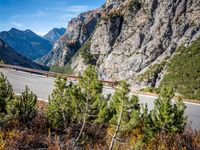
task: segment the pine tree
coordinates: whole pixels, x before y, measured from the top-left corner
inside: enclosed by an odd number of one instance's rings
[[[13,90],[11,85],[5,76],[1,73],[0,78],[0,113],[6,114],[7,113],[6,110],[6,105],[8,101],[14,98],[14,95]]]
[[[117,87],[115,92],[110,102],[110,108],[114,113],[114,114],[110,122],[111,124],[115,129],[109,149],[112,150],[117,137],[124,132],[127,131],[134,129],[136,126],[140,124],[140,120],[141,116],[140,111],[140,107],[138,97],[134,96],[133,96],[130,98],[128,94],[129,94],[130,90],[129,91],[129,86],[125,81],[121,81]]]
[[[82,126],[80,131],[75,141],[76,142],[79,140],[85,127],[87,123],[88,122],[93,123],[98,117],[99,111],[104,99],[102,96],[102,90],[103,86],[101,82],[98,80],[98,76],[96,71],[94,67],[90,65],[84,72],[83,76],[79,78],[78,84],[77,87],[78,89],[76,95],[74,95],[75,101],[77,101],[80,109],[81,114],[82,114],[81,118],[81,122]]]
[[[67,125],[73,121],[74,111],[73,109],[75,104],[73,102],[70,94],[71,92],[71,87],[72,85],[67,86],[67,80],[60,77],[58,77],[55,82],[55,88],[53,91],[53,92],[49,98],[49,102],[47,107],[45,110],[45,114],[48,119],[51,123],[53,127],[67,127]]]
[[[99,107],[99,112],[95,121],[95,123],[100,123],[106,125],[108,124],[112,117],[113,113],[114,113],[112,109],[109,108],[109,99],[104,99],[104,102],[103,100]]]
[[[164,87],[162,89],[158,99],[155,101],[154,105],[154,109],[150,112],[148,122],[147,129],[152,131],[154,133],[162,132],[169,133],[176,133],[181,132],[184,130],[187,120],[185,116],[184,115],[184,111],[186,107],[185,107],[184,103],[180,100],[179,100],[174,104],[172,104],[171,100],[173,97],[173,89],[170,87]]]
[[[3,60],[0,60],[0,64],[5,64]]]
[[[26,86],[25,90],[26,91],[22,92],[22,95],[8,102],[7,107],[7,111],[9,116],[13,116],[19,118],[22,122],[26,123],[30,121],[36,116],[37,112],[37,105],[36,107],[37,101],[37,96]]]

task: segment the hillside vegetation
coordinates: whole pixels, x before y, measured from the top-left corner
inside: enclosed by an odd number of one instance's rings
[[[70,66],[71,65],[67,65],[62,67],[56,66],[51,66],[50,69],[51,72],[54,72],[66,74],[72,74],[73,72],[73,71]]]
[[[164,86],[169,85],[173,87],[177,93],[179,93],[186,98],[195,99],[196,99],[200,100],[200,38],[197,39],[197,40],[193,42],[190,46],[186,48],[187,47],[182,46],[178,48],[176,53],[172,59],[170,61],[167,68],[167,72],[162,81],[160,87]]]

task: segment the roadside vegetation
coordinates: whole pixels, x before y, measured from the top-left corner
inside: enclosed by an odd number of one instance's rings
[[[175,55],[170,61],[167,67],[167,72],[162,81],[161,80],[160,88],[164,86],[170,86],[174,88],[176,93],[178,93],[185,98],[191,99],[195,99],[200,100],[200,51],[200,38],[195,41],[189,46],[187,48],[183,46],[179,47]]]
[[[72,70],[70,65],[67,65],[62,67],[56,66],[51,66],[50,69],[51,72],[61,73],[68,74],[72,74],[73,72],[73,70]]]
[[[149,87],[147,87],[140,89],[140,92],[148,93],[159,94],[159,92],[158,88],[147,86]]]
[[[120,149],[124,150],[129,149],[141,150],[139,149],[150,150],[161,149],[165,150],[178,149],[200,149],[200,133],[192,130],[186,127],[187,119],[184,115],[185,107],[184,103],[180,100],[173,104],[171,102],[174,92],[170,86],[163,87],[158,98],[155,102],[153,110],[149,111],[146,105],[140,104],[138,97],[134,95],[129,96],[130,86],[124,81],[119,82],[115,88],[115,92],[113,95],[106,97],[103,96],[102,91],[103,85],[98,79],[97,72],[93,66],[89,66],[85,71],[83,75],[79,77],[77,84],[66,84],[67,80],[59,77],[55,82],[55,87],[52,94],[50,95],[48,104],[37,103],[37,96],[26,87],[21,96],[16,97],[13,92],[12,87],[7,79],[1,73],[0,80],[0,149],[50,149],[54,150],[65,149],[90,149],[115,150]]]

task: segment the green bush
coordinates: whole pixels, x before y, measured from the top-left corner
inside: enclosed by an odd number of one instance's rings
[[[177,93],[181,94],[185,98],[196,99],[200,100],[200,38],[195,41],[189,46],[187,48],[182,46],[178,48],[176,53],[172,59],[171,60],[167,67],[167,72],[162,81],[161,80],[160,88],[163,86],[169,85],[173,87]]]
[[[26,123],[32,120],[37,114],[37,96],[26,86],[25,90],[26,91],[22,92],[22,95],[8,102],[7,107],[7,109],[8,115],[14,117],[19,118],[19,120],[25,123]]]
[[[83,46],[79,49],[81,57],[84,59],[84,63],[88,64],[89,63],[93,60],[93,56],[90,52],[91,42],[91,38],[89,38]]]
[[[128,94],[129,94],[130,90],[129,86],[125,81],[121,81],[117,87],[115,92],[113,96],[111,98],[109,105],[110,105],[109,108],[111,109],[113,113],[112,117],[110,121],[110,127],[115,129],[112,137],[111,145],[110,143],[110,149],[113,149],[115,143],[117,138],[120,138],[120,136],[127,132],[129,132],[133,130],[135,128],[140,125],[141,121],[141,117],[139,100],[138,97],[134,96],[133,96],[130,98]]]
[[[95,123],[95,120],[99,119],[100,107],[101,109],[104,101],[104,99],[102,95],[102,91],[103,87],[102,83],[98,80],[98,75],[96,70],[94,66],[90,65],[89,65],[87,69],[84,71],[83,76],[79,77],[76,94],[75,92],[73,95],[74,102],[75,101],[76,101],[80,109],[80,111],[81,115],[79,115],[81,122],[81,129],[76,139],[76,141],[77,143],[80,139],[85,128],[88,123]]]
[[[70,65],[67,65],[62,67],[56,66],[52,66],[50,67],[50,71],[60,73],[68,74],[72,74],[73,72],[73,70],[72,70]]]
[[[67,80],[60,77],[58,77],[55,82],[55,87],[53,91],[53,92],[49,98],[49,102],[45,110],[45,115],[48,119],[52,126],[52,127],[56,128],[60,127],[64,127],[66,128],[69,123],[72,123],[73,117],[75,114],[76,109],[75,111],[73,108],[75,108],[76,104],[77,103],[73,103],[70,93],[72,90],[71,91],[71,86],[67,86]]]
[[[4,61],[2,60],[0,60],[0,64],[4,64]]]
[[[144,92],[157,93],[159,92],[157,88],[153,87],[147,87],[142,89],[139,91]]]
[[[146,117],[145,120],[145,126],[144,130],[147,135],[147,137],[153,137],[155,134],[160,133],[182,133],[184,130],[185,126],[187,122],[187,118],[184,115],[185,108],[186,108],[184,103],[180,100],[176,101],[176,103],[174,104],[172,104],[173,93],[173,89],[170,87],[163,87],[159,95],[158,99],[156,99],[154,103],[154,107]]]
[[[5,76],[1,73],[0,76],[0,113],[6,114],[7,113],[6,110],[6,106],[7,102],[13,99],[14,97],[14,95],[13,90],[11,85]]]

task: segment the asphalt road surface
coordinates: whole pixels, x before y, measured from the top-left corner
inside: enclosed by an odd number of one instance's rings
[[[20,94],[23,90],[24,91],[26,85],[37,95],[39,99],[46,101],[48,101],[48,96],[52,93],[54,85],[54,82],[55,78],[47,77],[39,75],[29,73],[18,71],[7,69],[0,68],[0,72],[2,72],[8,79],[12,85],[13,87],[13,89],[16,94]],[[188,118],[190,124],[191,123],[192,128],[200,130],[200,104],[197,104],[185,102],[186,108],[185,114]],[[157,98],[153,96],[143,95],[138,95],[141,103],[145,104],[146,103],[148,104],[148,108],[151,109],[152,109],[154,105],[154,100]],[[115,90],[110,87],[104,87],[104,91],[103,89],[105,95],[111,93],[111,95],[114,91]]]

